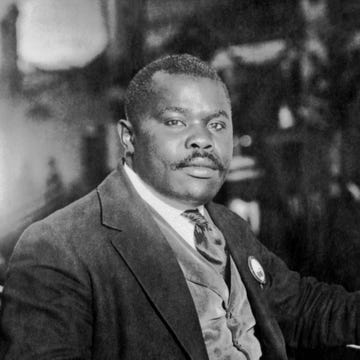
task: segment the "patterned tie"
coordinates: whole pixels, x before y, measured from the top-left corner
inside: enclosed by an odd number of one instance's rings
[[[213,228],[205,218],[197,209],[185,210],[181,215],[187,218],[193,223],[195,224],[194,234],[195,240],[195,244],[196,248],[201,255],[217,268],[220,273],[224,275],[227,260],[227,256],[225,248],[225,243],[224,239],[217,229]]]

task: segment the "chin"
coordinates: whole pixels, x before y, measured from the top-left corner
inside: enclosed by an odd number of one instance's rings
[[[213,199],[216,195],[218,191],[215,192],[212,188],[212,191],[208,191],[204,192],[205,191],[199,192],[197,192],[193,191],[189,192],[187,199],[189,203],[193,203],[191,204],[196,207],[197,206],[204,205],[213,200]]]
[[[187,178],[172,183],[171,190],[165,194],[167,197],[175,199],[185,205],[191,207],[196,207],[207,203],[211,201],[216,195],[220,189],[222,182],[217,179],[202,180],[196,179],[191,179]]]

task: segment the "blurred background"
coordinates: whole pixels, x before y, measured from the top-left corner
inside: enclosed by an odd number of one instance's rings
[[[231,91],[235,135],[234,158],[228,178],[217,199],[245,218],[262,242],[285,260],[290,268],[332,283],[340,283],[349,290],[360,289],[360,83],[360,2],[354,0],[83,0],[0,0],[0,285],[4,279],[6,265],[18,238],[24,228],[83,195],[99,183],[116,165],[121,153],[116,131],[116,121],[123,116],[123,95],[129,80],[143,65],[161,55],[186,52],[198,56],[216,67]],[[294,359],[356,359],[351,350],[333,349],[307,352],[288,350]]]

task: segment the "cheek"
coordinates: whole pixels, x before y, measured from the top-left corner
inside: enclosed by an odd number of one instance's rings
[[[171,140],[156,136],[155,135],[149,137],[146,149],[147,149],[150,156],[154,162],[162,163],[164,166],[169,165],[178,159],[180,156],[176,143],[176,140]]]
[[[155,176],[160,178],[166,167],[168,162],[166,149],[164,147],[159,141],[156,136],[143,136],[141,140],[137,145],[138,150],[135,154],[136,162],[137,164],[141,164],[141,168],[144,176],[153,178]]]

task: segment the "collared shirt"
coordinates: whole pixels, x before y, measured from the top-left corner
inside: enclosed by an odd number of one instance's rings
[[[172,227],[191,247],[195,248],[194,235],[194,224],[191,223],[189,219],[181,215],[183,211],[172,206],[166,203],[161,199],[156,194],[128,165],[124,162],[124,168],[125,172],[136,191],[141,198],[166,220]],[[198,207],[200,213],[204,214],[204,206]]]

